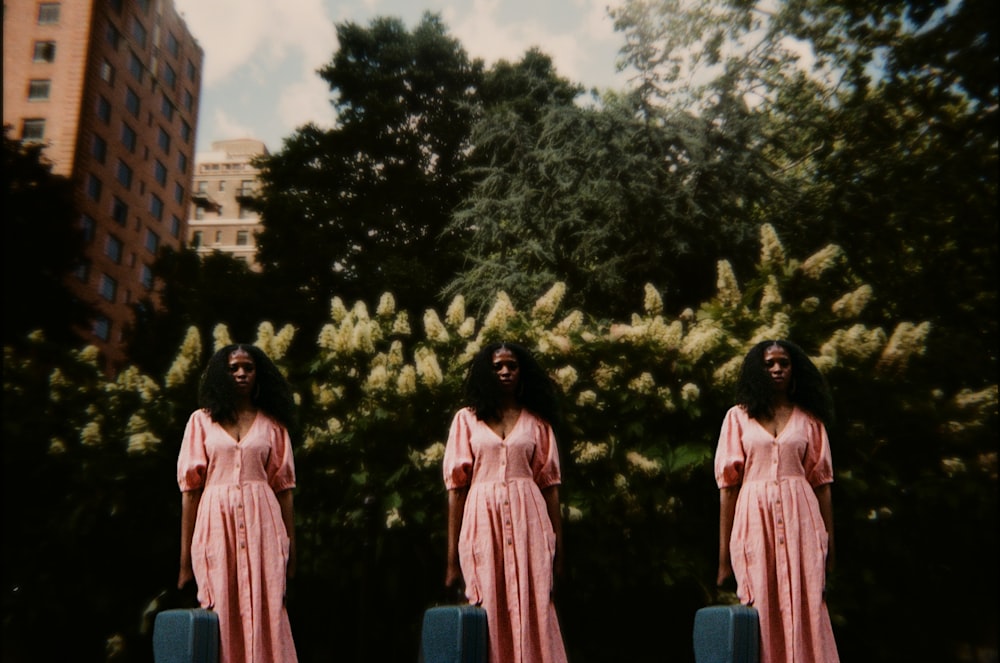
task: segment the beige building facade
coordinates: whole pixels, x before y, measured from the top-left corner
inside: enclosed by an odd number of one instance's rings
[[[217,251],[226,253],[246,263],[252,271],[261,271],[256,259],[256,237],[261,219],[253,202],[258,186],[257,180],[258,170],[251,163],[255,157],[270,154],[263,142],[250,138],[214,141],[211,151],[196,154],[192,199],[188,221],[188,244],[202,256]]]
[[[137,304],[146,300],[160,306],[152,266],[161,248],[180,248],[185,241],[204,54],[170,0],[5,0],[3,18],[3,120],[12,138],[44,144],[44,156],[53,163],[53,172],[71,179],[86,245],[79,270],[67,280],[72,293],[97,311],[88,328],[77,330],[83,340],[98,347],[106,369],[113,372],[127,362],[125,341]]]

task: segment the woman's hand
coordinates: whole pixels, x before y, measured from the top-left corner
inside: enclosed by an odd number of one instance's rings
[[[182,589],[195,578],[191,566],[182,564],[179,574],[177,588]]]
[[[445,587],[449,589],[460,587],[459,586],[462,580],[462,576],[460,566],[456,563],[449,563],[447,567],[445,579]]]
[[[717,576],[717,587],[722,587],[726,581],[733,577],[733,570],[731,562],[728,558],[725,560],[720,560]]]

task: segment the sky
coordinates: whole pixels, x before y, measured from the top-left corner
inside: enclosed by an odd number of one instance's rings
[[[626,83],[624,75],[616,73],[616,60],[624,37],[616,32],[606,8],[617,0],[281,0],[175,0],[175,5],[205,52],[196,150],[209,151],[213,141],[248,137],[262,140],[272,153],[281,149],[283,140],[308,121],[329,128],[335,120],[329,87],[315,71],[330,61],[337,48],[335,24],[346,22],[367,26],[374,17],[385,16],[400,18],[409,30],[416,26],[425,10],[439,14],[452,37],[457,38],[471,58],[482,58],[488,66],[500,59],[516,61],[533,45],[553,58],[558,74],[589,89],[622,88]]]

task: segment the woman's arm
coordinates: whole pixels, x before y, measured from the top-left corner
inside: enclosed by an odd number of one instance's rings
[[[191,553],[191,548],[197,513],[202,494],[202,489],[182,492],[181,534],[180,551],[180,567],[177,586],[180,590],[194,578]]]
[[[280,507],[282,519],[289,539],[289,554],[286,572],[287,578],[294,578],[296,570],[296,545],[295,526],[293,493],[292,489],[287,489],[276,494]]]
[[[445,583],[446,587],[454,587],[462,578],[458,552],[458,545],[465,505],[468,494],[468,487],[455,488],[448,491],[448,538],[447,565]]]
[[[720,489],[720,527],[719,554],[717,580],[717,586],[722,586],[725,581],[733,575],[730,546],[730,540],[732,533],[736,504],[740,488],[739,484]]]
[[[546,487],[542,492],[546,505],[548,515],[555,535],[556,545],[553,571],[556,576],[561,576],[563,568],[563,544],[561,514],[558,485]]]
[[[832,572],[835,565],[834,529],[831,484],[827,483],[813,488],[818,501],[821,514],[828,536],[828,549],[826,563],[826,568],[827,572]]]

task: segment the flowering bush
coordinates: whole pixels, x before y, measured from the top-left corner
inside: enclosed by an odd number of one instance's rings
[[[319,645],[333,623],[374,631],[388,613],[405,622],[404,636],[415,639],[420,610],[439,596],[444,567],[446,501],[439,462],[468,361],[483,344],[504,338],[530,347],[562,390],[560,441],[568,569],[562,615],[568,642],[580,661],[601,660],[599,636],[617,618],[625,629],[635,610],[611,616],[593,609],[628,596],[686,616],[713,596],[718,502],[711,465],[716,440],[743,354],[758,340],[790,337],[810,353],[833,387],[840,417],[832,432],[841,554],[853,568],[850,583],[885,570],[865,557],[875,544],[910,545],[902,523],[961,483],[969,500],[981,499],[997,478],[996,431],[997,387],[969,388],[950,394],[925,383],[898,387],[923,353],[932,327],[927,321],[900,321],[891,329],[871,325],[864,315],[876,289],[854,279],[842,250],[832,245],[801,261],[788,258],[772,227],[761,227],[761,257],[755,274],[741,283],[727,261],[719,261],[716,297],[671,316],[652,284],[636,294],[638,311],[627,321],[594,320],[581,310],[561,310],[565,286],[557,282],[527,311],[519,311],[502,291],[483,321],[467,316],[461,295],[442,314],[428,309],[415,327],[386,292],[370,316],[365,302],[330,301],[329,320],[315,340],[297,338],[294,327],[261,323],[256,341],[291,378],[300,406],[296,440],[300,613],[295,611],[300,652]],[[54,606],[79,605],[58,596],[59,591],[114,595],[108,604],[128,606],[124,614],[97,610],[84,625],[110,641],[130,634],[132,619],[175,569],[179,505],[173,470],[183,424],[194,405],[197,377],[211,351],[229,342],[229,332],[220,324],[206,348],[201,331],[191,328],[167,374],[159,380],[129,368],[111,380],[98,371],[92,349],[63,356],[39,337],[35,354],[15,356],[5,348],[4,379],[6,503],[32,495],[9,523],[4,548],[23,587],[14,621],[30,631]],[[65,550],[74,550],[85,573],[65,572],[61,584],[35,585],[32,580],[55,571]],[[845,588],[842,604],[834,591],[830,607],[839,624],[862,607]],[[303,366],[285,361],[291,343],[315,343],[315,356]],[[916,503],[893,487],[917,476],[926,490]],[[38,535],[41,523],[60,523]]]

